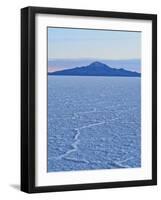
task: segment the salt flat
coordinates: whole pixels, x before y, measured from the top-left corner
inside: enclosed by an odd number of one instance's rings
[[[78,170],[104,169],[125,168],[132,168],[141,167],[141,85],[141,78],[131,77],[101,77],[57,76],[48,76],[48,172]]]

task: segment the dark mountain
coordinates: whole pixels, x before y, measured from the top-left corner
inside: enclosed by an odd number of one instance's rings
[[[136,72],[129,71],[122,68],[118,69],[109,67],[109,66],[100,62],[94,62],[89,65],[70,69],[69,69],[53,72],[48,73],[48,75],[62,75],[79,76],[118,76],[135,77],[140,77],[141,75],[140,73]]]

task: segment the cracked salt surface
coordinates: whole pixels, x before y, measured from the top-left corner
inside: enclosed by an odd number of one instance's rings
[[[108,77],[59,77],[49,76],[48,79],[48,172],[61,171],[103,169],[126,168],[132,168],[141,167],[141,131],[140,84],[140,78]]]

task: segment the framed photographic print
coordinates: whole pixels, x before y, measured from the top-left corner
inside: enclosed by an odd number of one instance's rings
[[[29,7],[21,9],[21,190],[28,193],[58,191],[93,189],[152,185],[157,185],[157,16],[153,14],[143,14],[101,11],[35,7]]]

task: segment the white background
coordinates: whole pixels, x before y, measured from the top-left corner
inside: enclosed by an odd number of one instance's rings
[[[46,6],[55,7],[93,9],[117,11],[133,12],[158,13],[158,21],[160,21],[161,15],[161,5],[160,0],[141,0],[135,0],[131,1],[127,0],[110,0],[112,1],[102,0],[97,1],[93,0],[56,0],[52,1],[46,0],[5,0],[1,1],[0,14],[1,27],[0,31],[0,90],[1,94],[0,99],[0,132],[1,136],[0,141],[0,156],[1,160],[0,165],[0,199],[18,199],[16,200],[25,199],[36,199],[34,200],[43,199],[67,200],[82,199],[113,199],[111,200],[120,199],[129,200],[143,199],[150,200],[152,199],[159,200],[161,195],[161,187],[160,185],[161,175],[159,170],[158,175],[158,186],[139,187],[127,188],[83,191],[67,192],[56,193],[34,194],[29,195],[21,192],[18,190],[20,181],[19,182],[20,177],[19,173],[20,169],[20,8],[30,5],[35,6]],[[161,130],[160,112],[158,112],[158,154],[161,150],[161,146],[159,133]],[[161,77],[161,72],[159,68],[159,55],[158,57],[158,77]],[[161,161],[158,155],[158,169],[161,169]],[[160,43],[160,38],[158,38],[158,52],[161,52]],[[161,101],[161,94],[158,89],[158,102]],[[161,30],[158,26],[158,35],[160,35]],[[161,111],[160,104],[158,106],[158,111]],[[161,78],[158,82],[158,85],[161,85]]]

